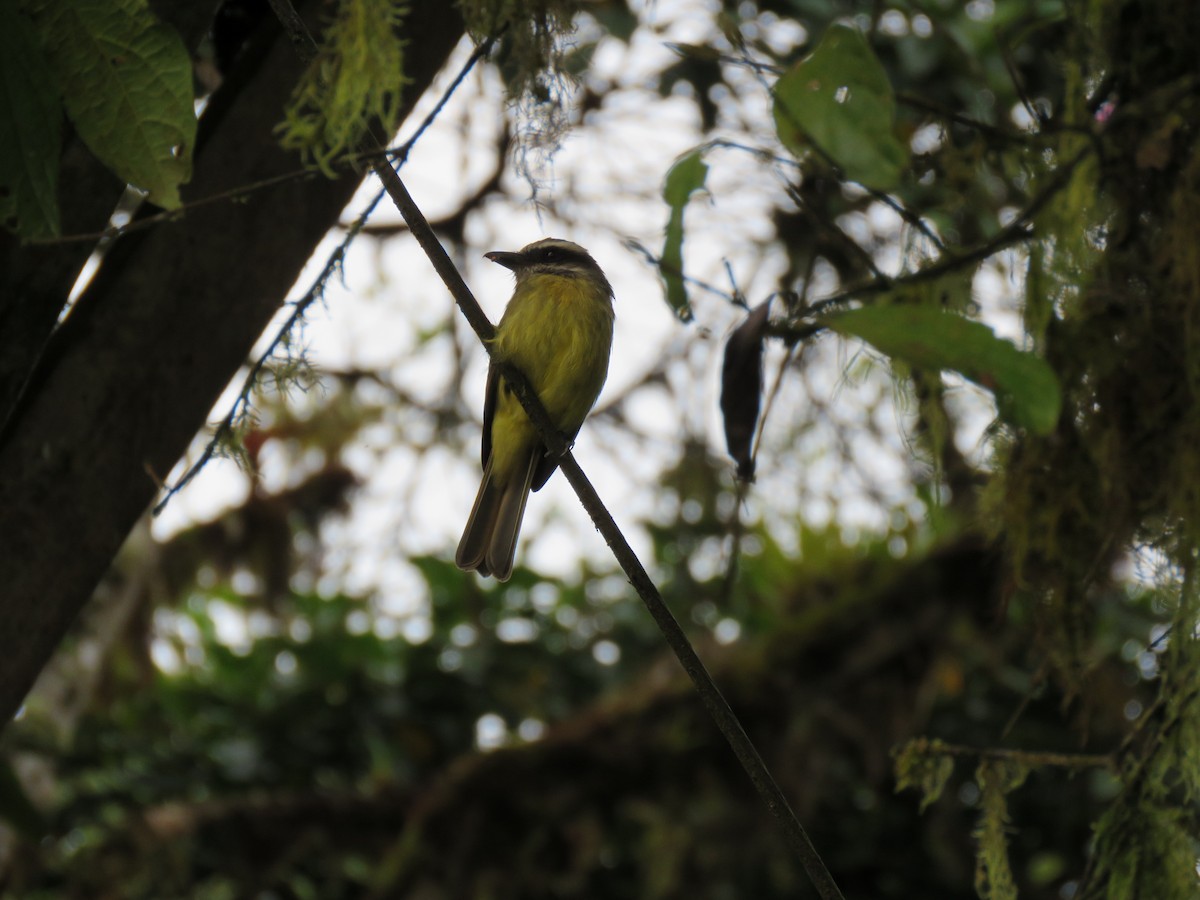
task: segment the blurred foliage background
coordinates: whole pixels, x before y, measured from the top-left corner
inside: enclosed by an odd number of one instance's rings
[[[511,34],[457,92],[406,171],[441,237],[496,316],[508,287],[478,256],[551,233],[588,245],[618,286],[618,358],[600,408],[580,435],[579,455],[761,751],[847,897],[1195,897],[1200,677],[1196,637],[1196,318],[1200,311],[1200,165],[1194,49],[1200,14],[1183,2],[1028,0],[769,0],[605,3],[508,4],[508,16],[541,15],[549,46]],[[651,622],[560,480],[534,499],[517,572],[506,586],[459,573],[448,559],[475,485],[483,357],[400,225],[381,212],[366,226],[322,310],[275,356],[229,451],[242,465],[216,464],[130,539],[85,616],[4,738],[0,880],[5,896],[28,898],[815,897]],[[1051,364],[1062,392],[1062,416],[1043,434],[1016,425],[988,388],[829,333],[821,316],[855,303],[927,306],[981,321]],[[901,165],[891,182],[865,188],[837,147],[784,146],[772,112],[777,82],[837,24],[853,26],[890,84]],[[724,335],[771,296],[756,484],[739,484],[721,444],[716,397]],[[662,190],[676,155],[699,150],[708,173],[672,214]],[[196,57],[211,80],[236,64],[237,39],[217,29]],[[225,3],[222,22],[266,20],[265,3]],[[674,220],[683,272],[665,265]],[[687,298],[686,313],[663,302],[663,285]],[[472,24],[495,7],[463,4]]]

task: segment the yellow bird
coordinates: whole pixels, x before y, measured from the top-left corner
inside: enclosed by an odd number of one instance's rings
[[[567,240],[548,238],[532,243],[518,252],[488,252],[486,258],[510,269],[516,277],[515,291],[497,327],[493,345],[501,359],[515,366],[529,381],[556,427],[571,442],[594,404],[606,379],[613,332],[613,290],[601,269],[584,248]],[[507,581],[512,571],[519,531],[530,490],[540,490],[558,466],[558,459],[550,456],[516,397],[493,366],[489,369],[483,416],[482,459],[485,474],[456,554],[456,566]]]

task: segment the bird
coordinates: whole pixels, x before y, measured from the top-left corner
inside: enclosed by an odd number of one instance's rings
[[[571,444],[597,399],[607,376],[614,327],[613,289],[600,267],[584,247],[561,238],[544,238],[515,252],[491,251],[484,257],[511,270],[515,278],[514,292],[492,338],[493,358],[486,383],[481,451],[483,478],[454,559],[458,568],[505,581],[511,577],[519,533],[529,493],[541,489],[558,466],[558,459],[550,454],[518,400],[497,369],[496,358],[514,366],[524,375],[556,427]]]

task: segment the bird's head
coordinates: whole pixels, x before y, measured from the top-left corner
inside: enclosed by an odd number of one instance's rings
[[[516,252],[494,251],[486,253],[484,257],[513,271],[518,283],[533,275],[555,275],[568,278],[581,278],[600,284],[610,298],[613,292],[603,272],[595,261],[584,248],[570,241],[556,238],[546,238],[530,244]]]

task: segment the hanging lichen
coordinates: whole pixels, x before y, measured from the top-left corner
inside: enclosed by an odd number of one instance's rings
[[[398,125],[401,91],[404,84],[404,43],[400,27],[408,7],[397,0],[341,0],[336,15],[326,28],[319,51],[295,89],[280,130],[283,147],[298,151],[332,178],[336,161],[353,152],[375,121],[389,137]]]

